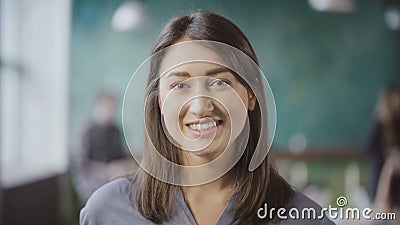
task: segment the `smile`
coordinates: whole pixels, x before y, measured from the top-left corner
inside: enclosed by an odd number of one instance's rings
[[[200,121],[186,124],[187,127],[193,132],[198,135],[205,136],[210,136],[208,135],[217,131],[218,125],[222,124],[223,121],[221,120],[211,120],[213,121],[207,120],[209,121]]]
[[[206,130],[213,128],[218,125],[217,124],[214,120],[213,122],[207,123],[190,124],[189,126],[191,129],[199,131]]]

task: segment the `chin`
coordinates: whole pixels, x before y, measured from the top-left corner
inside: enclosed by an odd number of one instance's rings
[[[194,152],[192,154],[198,157],[202,157],[210,159],[214,159],[218,157],[220,154],[224,152],[224,148],[218,147],[208,147],[208,148]]]

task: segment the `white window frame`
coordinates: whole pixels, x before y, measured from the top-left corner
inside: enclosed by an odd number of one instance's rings
[[[2,62],[0,73],[0,181],[2,187],[9,188],[32,182],[65,172],[68,164],[67,140],[68,130],[68,93],[69,55],[71,4],[70,0],[1,0],[0,5],[0,54]]]

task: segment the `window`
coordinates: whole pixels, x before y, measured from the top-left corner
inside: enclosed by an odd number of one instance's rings
[[[70,22],[70,0],[2,0],[0,4],[0,56],[1,61],[0,80],[0,170],[1,186],[8,188],[64,172],[68,163],[67,144],[68,92],[68,81]]]

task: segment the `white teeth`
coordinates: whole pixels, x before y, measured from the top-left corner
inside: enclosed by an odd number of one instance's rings
[[[207,123],[195,124],[191,124],[189,125],[191,129],[199,131],[202,131],[207,130],[213,128],[217,125],[215,121],[214,121]]]

